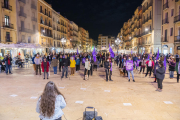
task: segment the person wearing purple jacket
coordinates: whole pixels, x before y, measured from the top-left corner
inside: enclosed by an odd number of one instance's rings
[[[171,58],[167,61],[169,61],[169,71],[170,79],[173,79],[174,78],[174,74],[176,63],[175,62],[175,58]]]

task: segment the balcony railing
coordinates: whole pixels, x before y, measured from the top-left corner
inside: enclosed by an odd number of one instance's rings
[[[167,1],[163,6],[163,10],[166,10],[164,9],[169,8],[169,5]]]
[[[30,33],[32,34],[33,32],[33,30],[25,28],[20,27],[19,30],[19,31],[23,32]]]
[[[3,22],[3,27],[14,29],[14,25],[9,23]]]
[[[52,34],[41,33],[42,36],[51,37],[53,38]]]
[[[174,18],[174,23],[179,22],[180,20],[180,15],[176,16]]]
[[[23,12],[19,12],[19,16],[25,17],[26,19],[27,15]]]
[[[55,26],[54,28],[53,26],[53,30],[56,30]]]
[[[180,42],[180,34],[179,36],[175,36],[174,38],[174,42]]]
[[[143,12],[145,12],[148,8],[148,6],[144,6],[143,8]]]
[[[37,22],[37,18],[33,17],[32,16],[31,20]]]
[[[4,8],[12,11],[12,6],[11,6],[7,4],[4,4],[2,1],[2,8]]]
[[[166,18],[162,20],[162,24],[168,24],[169,22],[168,18]]]
[[[146,31],[141,34],[141,36],[152,33],[152,31],[150,30],[148,31]]]
[[[36,10],[37,8],[37,6],[33,4],[31,4],[31,8]]]
[[[26,4],[26,0],[17,0],[24,3],[25,4]]]
[[[5,36],[6,43],[7,42],[12,42],[12,37],[9,37]]]
[[[169,42],[168,37],[161,37],[161,42],[168,42],[168,40]]]

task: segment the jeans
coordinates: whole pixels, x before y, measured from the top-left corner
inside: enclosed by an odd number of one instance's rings
[[[40,64],[38,65],[37,63],[36,68],[36,75],[38,74],[38,70],[39,68],[39,72],[41,76],[41,69]]]
[[[54,68],[53,66],[54,74],[57,74],[57,66],[55,66]]]
[[[46,69],[44,69],[44,77],[45,79],[45,74],[47,74],[47,78],[48,78],[48,73],[46,71]]]
[[[62,74],[62,79],[64,76],[64,72],[66,72],[66,77],[67,79],[68,71],[68,66],[64,67],[66,66],[64,66]]]
[[[161,80],[157,79],[158,87],[160,89],[162,89],[162,81],[164,80]]]
[[[61,62],[59,64],[59,72],[61,72],[61,67],[63,70],[63,66]]]
[[[169,71],[170,78],[173,78],[174,76],[174,71]]]
[[[76,71],[79,71],[80,69],[80,65],[76,65]]]
[[[108,81],[108,77],[109,75],[109,80],[111,80],[111,77],[112,71],[111,71],[108,69],[105,70],[106,74],[106,81]],[[109,74],[109,72],[110,72],[110,73]]]
[[[0,74],[1,72],[1,64],[0,66]]]
[[[116,60],[117,65],[118,67],[119,61],[119,60]]]
[[[11,72],[11,65],[6,65],[6,74],[8,74],[8,69],[10,74]]]
[[[133,70],[132,71],[128,71],[128,77],[130,80],[130,72],[134,81],[134,77]]]

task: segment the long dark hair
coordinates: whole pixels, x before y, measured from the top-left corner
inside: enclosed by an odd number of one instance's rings
[[[61,94],[54,83],[55,82],[49,81],[46,85],[44,89],[42,96],[41,94],[40,109],[43,116],[44,116],[48,115],[46,116],[50,117],[54,114],[55,106],[56,96],[58,95],[62,95],[64,98],[63,94]]]

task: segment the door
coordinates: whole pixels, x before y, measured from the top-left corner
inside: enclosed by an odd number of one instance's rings
[[[10,32],[6,32],[6,42],[10,42]]]
[[[5,26],[9,26],[9,16],[5,15]]]
[[[9,2],[9,0],[4,0],[4,7],[7,8],[8,8]]]
[[[164,41],[167,42],[167,28],[165,31],[165,36]]]
[[[168,50],[164,50],[163,52],[165,55],[168,54]]]
[[[21,21],[21,30],[24,30],[24,21]]]

